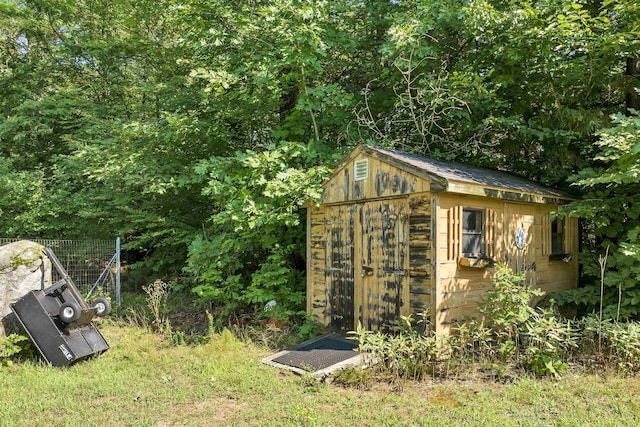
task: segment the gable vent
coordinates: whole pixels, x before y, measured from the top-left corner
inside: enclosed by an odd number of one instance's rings
[[[368,178],[368,159],[364,159],[354,162],[354,167],[355,175],[354,179],[357,181],[359,180],[363,180]]]

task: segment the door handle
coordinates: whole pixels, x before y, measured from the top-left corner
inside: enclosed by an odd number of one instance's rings
[[[374,273],[374,269],[371,267],[366,266],[362,266],[361,275],[363,277],[368,276],[372,276]]]

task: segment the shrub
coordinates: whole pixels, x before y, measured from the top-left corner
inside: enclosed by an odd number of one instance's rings
[[[11,334],[6,337],[0,337],[0,366],[9,366],[13,363],[11,359],[23,350],[23,347],[19,344],[23,342],[28,342],[28,338],[24,336],[16,334]]]
[[[305,231],[303,209],[310,200],[318,200],[322,191],[321,183],[329,174],[318,151],[310,145],[291,142],[283,143],[262,151],[238,153],[233,157],[215,157],[201,162],[197,169],[205,197],[209,200],[214,213],[203,227],[203,233],[193,241],[189,249],[189,259],[185,271],[191,274],[195,284],[193,291],[203,301],[223,308],[229,314],[252,309],[274,299],[282,307],[295,312],[303,309],[305,297],[304,263]]]
[[[521,338],[520,342],[524,350],[521,362],[523,366],[539,376],[548,375],[559,377],[561,373],[567,369],[567,362],[574,350],[578,348],[578,344],[581,337],[580,331],[571,320],[564,320],[550,310],[539,309],[533,313],[529,319],[525,322],[520,334]]]
[[[584,198],[569,204],[569,213],[582,218],[588,227],[586,235],[590,249],[580,255],[583,267],[582,278],[584,287],[563,292],[563,302],[577,304],[587,311],[596,310],[601,300],[604,316],[619,319],[640,319],[640,313],[640,231],[640,182],[637,177],[640,166],[640,116],[637,111],[631,111],[627,117],[619,114],[611,116],[611,127],[600,131],[594,145],[597,150],[592,167],[586,168],[568,179],[583,190]],[[609,255],[606,278],[601,275],[601,270],[595,261],[597,253],[605,253],[605,247]]]
[[[483,319],[468,319],[467,321],[457,325],[454,329],[454,333],[451,338],[452,348],[454,351],[453,357],[457,359],[474,362],[483,360],[492,359],[495,353],[495,343],[493,330],[487,326]]]
[[[518,347],[519,330],[535,311],[530,305],[534,297],[543,295],[542,291],[533,288],[525,283],[524,273],[515,273],[508,267],[502,264],[497,264],[493,280],[494,288],[487,291],[486,295],[481,302],[478,310],[484,317],[485,321],[492,330],[495,337],[496,352],[505,360],[514,355]]]
[[[605,319],[600,321],[598,317],[592,315],[584,318],[581,322],[583,334],[582,346],[585,351],[590,354],[595,354],[601,357],[604,363],[610,366],[615,366],[619,372],[628,373],[638,372],[640,369],[640,323],[636,322],[617,322],[611,319]]]
[[[365,365],[375,366],[378,371],[390,374],[392,382],[402,379],[411,379],[418,380],[430,375],[436,375],[438,366],[444,361],[448,360],[451,354],[451,349],[449,343],[449,337],[430,332],[430,328],[426,328],[427,332],[423,335],[413,328],[414,321],[411,316],[401,316],[396,334],[369,331],[365,330],[359,325],[357,331],[352,333],[359,340],[359,350],[363,355]]]
[[[345,388],[349,387],[364,390],[369,390],[373,382],[373,378],[370,370],[364,369],[361,367],[355,366],[351,366],[339,370],[335,375],[332,382]]]

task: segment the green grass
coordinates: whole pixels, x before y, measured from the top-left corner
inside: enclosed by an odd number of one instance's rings
[[[484,380],[407,382],[400,392],[382,383],[366,391],[321,383],[261,364],[260,360],[268,352],[252,345],[245,345],[228,332],[213,337],[210,344],[170,347],[160,338],[142,329],[112,325],[101,325],[101,331],[111,346],[110,350],[99,358],[79,363],[66,369],[53,368],[36,361],[21,362],[0,369],[0,426],[90,426],[94,425],[169,426],[235,425],[276,426],[347,426],[476,425],[569,426],[600,425],[605,426],[640,425],[640,378],[567,374],[561,381],[523,377],[505,385]]]

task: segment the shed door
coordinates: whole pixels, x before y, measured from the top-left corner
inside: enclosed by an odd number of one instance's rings
[[[361,205],[358,224],[356,248],[358,256],[356,267],[357,272],[355,299],[357,318],[368,330],[377,330],[393,326],[400,316],[408,311],[409,298],[408,251],[409,214],[408,198],[368,202]]]
[[[326,298],[325,317],[330,318],[329,327],[335,331],[353,330],[354,320],[354,301],[355,275],[354,265],[355,253],[355,238],[356,220],[359,216],[360,209],[358,205],[327,206],[326,215],[326,245],[327,249],[326,256]]]
[[[326,313],[330,318],[330,329],[340,331],[355,330],[359,322],[370,331],[392,326],[408,309],[409,298],[408,275],[408,250],[409,214],[408,199],[404,198],[347,205],[327,207],[327,302]]]

